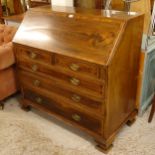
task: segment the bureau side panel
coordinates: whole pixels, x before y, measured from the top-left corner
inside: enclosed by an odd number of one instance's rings
[[[137,80],[138,72],[139,60],[141,48],[141,44],[143,25],[143,16],[139,16],[139,17],[133,19],[126,23],[126,26],[124,30],[124,33],[120,41],[120,44],[115,54],[110,59],[111,61],[109,62],[108,69],[108,89],[107,96],[106,111],[107,115],[106,120],[104,132],[104,136],[107,138],[111,136],[116,133],[121,126],[128,120],[128,118],[132,112],[136,109],[136,100]]]

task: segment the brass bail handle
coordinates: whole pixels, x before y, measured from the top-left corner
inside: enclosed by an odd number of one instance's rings
[[[36,65],[32,65],[32,69],[34,72],[38,70],[38,66]]]
[[[76,71],[78,71],[80,67],[78,64],[73,64],[75,63],[72,64],[69,66],[71,70]]]
[[[38,97],[36,99],[37,104],[38,103],[42,103],[42,98]]]
[[[80,84],[80,80],[75,78],[71,78],[70,81],[70,83],[76,86],[78,86]]]
[[[73,94],[72,99],[72,100],[76,102],[80,102],[81,101],[81,97],[75,94]]]
[[[77,122],[80,122],[81,120],[81,116],[80,116],[77,114],[73,114],[72,117],[73,120]]]
[[[36,80],[33,82],[34,86],[39,87],[41,83],[39,80]]]

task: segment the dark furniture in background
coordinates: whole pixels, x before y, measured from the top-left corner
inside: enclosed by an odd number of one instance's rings
[[[150,123],[150,121],[151,123],[155,112],[155,94],[152,101],[152,106],[149,118],[148,122]]]
[[[14,4],[14,10],[15,11],[14,14],[20,14],[25,12],[21,3],[21,1],[20,0],[13,0],[13,4]],[[25,6],[26,7],[26,6]],[[25,8],[26,9],[26,8]]]
[[[74,0],[74,6],[77,7],[90,8],[99,9],[103,9],[104,7],[104,0]]]
[[[48,0],[37,0],[39,1],[35,0],[36,1],[32,0],[29,0],[29,4],[31,8],[45,5],[49,5],[50,4]]]
[[[0,1],[0,16],[2,16],[2,7],[1,0]]]
[[[12,6],[14,10],[14,13],[15,15],[20,14],[24,12],[24,9],[22,5],[20,0],[13,0],[13,6]],[[4,13],[4,15],[6,15],[5,10],[6,12],[6,7],[1,5],[1,0],[0,1],[0,16],[3,16],[3,14]],[[4,11],[4,12],[3,12],[3,11]]]
[[[0,1],[0,23],[4,23],[3,19],[1,18],[3,15],[2,7],[1,0]]]

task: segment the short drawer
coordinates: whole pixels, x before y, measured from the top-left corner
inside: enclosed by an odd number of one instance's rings
[[[98,65],[84,61],[73,58],[60,55],[55,55],[55,65],[56,65],[65,69],[67,69],[71,71],[75,72],[89,76],[97,78],[99,78],[100,72],[100,67]]]
[[[51,113],[59,116],[66,119],[75,124],[77,124],[92,131],[94,131],[100,134],[101,133],[101,129],[102,121],[97,119],[92,116],[91,116],[71,107],[57,103],[54,101],[44,96],[37,93],[31,91],[27,89],[24,89],[24,98],[31,101],[36,104],[38,104],[43,107],[46,108],[51,111]]]
[[[51,54],[47,52],[45,52],[31,48],[20,48],[16,51],[18,51],[18,55],[20,60],[26,59],[27,60],[34,60],[39,62],[48,63],[46,64],[51,64],[52,60],[52,54]]]
[[[55,93],[60,96],[64,97],[68,100],[74,105],[79,105],[97,112],[101,112],[102,103],[103,101],[101,103],[101,99],[97,99],[99,100],[93,98],[93,99],[87,96],[87,97],[85,96],[81,93],[77,91],[78,92],[71,91],[70,89],[70,91],[66,89],[60,85],[56,84],[51,80],[47,79],[49,78],[42,77],[32,74],[28,72],[20,71],[18,75],[19,75],[20,83],[23,85],[32,87],[37,88],[41,88],[39,89],[45,90],[52,93]]]
[[[27,70],[32,72],[36,74],[42,74],[49,77],[55,78],[55,80],[59,80],[60,82],[64,82],[66,84],[71,87],[78,88],[80,89],[81,88],[85,90],[86,91],[93,91],[94,93],[102,95],[103,94],[104,84],[103,82],[96,80],[88,80],[87,78],[83,78],[75,76],[65,74],[58,70],[55,70],[49,66],[46,66],[42,64],[35,62],[35,63],[31,61],[23,61],[19,62],[19,67]]]

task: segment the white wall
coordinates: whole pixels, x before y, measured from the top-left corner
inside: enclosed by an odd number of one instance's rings
[[[52,0],[52,4],[51,2],[52,5],[61,6],[73,6],[73,0]]]

